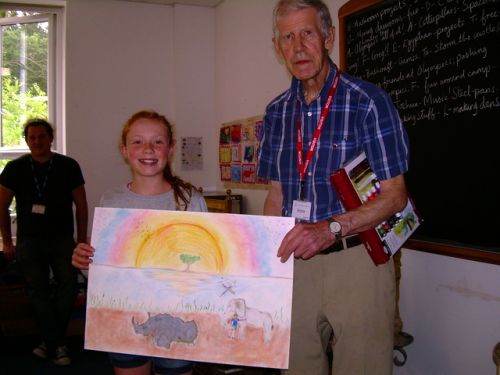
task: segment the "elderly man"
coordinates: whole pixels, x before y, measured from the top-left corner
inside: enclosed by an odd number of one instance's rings
[[[9,162],[0,176],[0,225],[4,254],[9,259],[16,257],[25,279],[28,295],[38,322],[43,342],[32,352],[37,356],[43,358],[52,358],[56,365],[69,365],[71,361],[64,340],[66,330],[77,292],[77,270],[71,266],[71,258],[75,242],[74,237],[73,202],[76,208],[77,237],[80,242],[86,242],[87,230],[88,210],[83,176],[78,163],[69,157],[52,152],[53,130],[51,124],[41,118],[26,122],[23,135],[31,152]],[[17,223],[16,245],[13,243],[9,213],[9,207],[14,197],[16,201]],[[50,281],[50,270],[52,270],[54,285]]]
[[[284,263],[293,255],[295,266],[290,366],[286,374],[328,374],[327,346],[333,343],[333,375],[386,375],[392,372],[393,329],[395,305],[395,282],[393,261],[376,267],[356,234],[374,227],[404,207],[408,199],[403,175],[408,169],[408,140],[397,112],[388,95],[378,87],[345,74],[328,57],[333,46],[335,33],[328,8],[321,0],[280,0],[274,10],[274,47],[293,77],[290,88],[272,101],[266,109],[258,170],[258,174],[272,181],[264,205],[264,214],[294,216],[298,222],[283,240],[277,254]],[[373,169],[381,181],[381,195],[358,209],[345,212],[329,181],[329,176],[361,151],[365,152]]]

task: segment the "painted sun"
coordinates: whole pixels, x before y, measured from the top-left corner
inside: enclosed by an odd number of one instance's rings
[[[200,225],[188,223],[175,223],[175,225],[168,225],[158,228],[147,237],[137,251],[136,266],[141,268],[156,267],[175,269],[181,270],[186,269],[190,266],[186,261],[186,259],[194,260],[191,268],[203,272],[222,272],[225,268],[225,255],[223,249],[215,235]]]

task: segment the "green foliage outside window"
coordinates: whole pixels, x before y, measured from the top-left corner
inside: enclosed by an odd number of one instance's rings
[[[28,88],[36,84],[44,91],[47,92],[47,77],[48,37],[47,22],[32,22],[13,25],[4,26],[2,34],[3,38],[2,43],[2,53],[3,68],[7,68],[12,76],[17,77],[21,77],[21,70],[26,71],[26,87]],[[21,56],[22,52],[26,57],[24,62]],[[23,48],[23,39],[25,42],[25,48]]]
[[[26,147],[22,134],[23,125],[29,118],[48,118],[47,82],[48,50],[48,22],[29,21],[21,23],[2,26],[1,50],[2,62],[1,93],[1,147]],[[10,11],[1,15],[8,17],[33,15],[35,13],[17,12]]]
[[[25,94],[21,94],[19,88],[19,82],[17,78],[11,77],[3,77],[2,84],[2,102],[3,106],[2,111],[2,147],[6,147],[19,146],[23,144],[23,125],[25,121],[31,118],[46,118],[48,111],[46,95],[35,82]]]

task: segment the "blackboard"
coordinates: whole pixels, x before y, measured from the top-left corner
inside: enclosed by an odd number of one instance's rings
[[[381,86],[390,94],[399,112],[410,138],[410,167],[406,177],[409,190],[424,220],[423,224],[409,244],[415,248],[451,255],[500,264],[500,0],[351,0],[339,9],[339,24],[340,68],[350,74]]]

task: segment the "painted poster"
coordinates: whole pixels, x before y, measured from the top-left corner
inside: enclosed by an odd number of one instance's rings
[[[96,208],[92,233],[92,244],[97,250],[89,270],[85,342],[86,349],[184,359],[205,362],[276,368],[288,368],[293,278],[293,260],[282,264],[276,254],[283,237],[294,225],[294,218],[228,214],[109,208]]]
[[[252,117],[222,124],[219,135],[219,158],[221,178],[226,188],[236,187],[237,188],[266,188],[269,183],[266,179],[260,178],[255,174],[258,161],[259,145],[263,135],[263,116]]]

